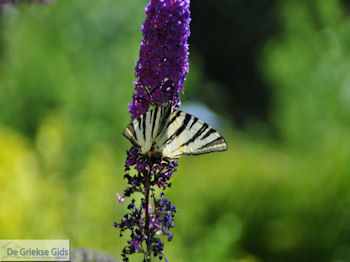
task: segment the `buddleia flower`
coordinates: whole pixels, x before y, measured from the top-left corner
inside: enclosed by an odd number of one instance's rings
[[[144,38],[141,43],[140,55],[135,67],[135,76],[138,80],[134,82],[136,93],[133,94],[132,101],[129,105],[129,111],[132,115],[133,119],[143,114],[148,110],[149,106],[160,106],[172,102],[176,107],[180,106],[179,94],[184,91],[183,83],[189,70],[188,53],[188,45],[187,41],[190,34],[189,25],[190,21],[189,0],[151,0],[146,8],[146,19],[141,30],[143,34]]]
[[[143,36],[140,50],[139,59],[136,63],[135,70],[136,81],[134,81],[135,91],[132,97],[132,102],[128,105],[132,120],[147,112],[150,106],[163,106],[170,103],[176,108],[180,105],[179,94],[184,91],[183,84],[189,69],[188,56],[188,45],[187,41],[190,34],[189,25],[190,21],[189,0],[151,0],[145,9],[146,19],[141,28]],[[131,197],[130,202],[127,207],[128,213],[123,216],[120,223],[114,222],[114,226],[120,229],[120,236],[129,231],[130,237],[127,246],[122,249],[122,261],[129,261],[128,256],[135,253],[144,253],[144,261],[151,261],[151,256],[157,257],[161,260],[165,259],[164,244],[161,237],[164,236],[170,242],[174,236],[169,232],[174,226],[174,214],[178,211],[165,196],[163,192],[158,196],[154,193],[156,187],[164,190],[172,186],[170,180],[177,169],[178,164],[176,160],[170,160],[153,163],[139,153],[137,148],[133,146],[127,152],[127,157],[124,167],[126,172],[124,176],[128,185],[122,195],[117,194],[118,200],[121,204]],[[133,194],[138,192],[143,195],[140,205],[136,204]],[[153,207],[150,203],[154,203]]]

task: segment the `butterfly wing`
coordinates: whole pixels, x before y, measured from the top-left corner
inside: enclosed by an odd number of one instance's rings
[[[126,128],[123,133],[123,134],[132,144],[140,149],[140,154],[147,154],[151,149],[153,143],[155,139],[162,131],[164,127],[167,120],[171,113],[171,105],[163,108],[159,107],[155,107],[154,109],[149,111],[137,118],[132,121]]]
[[[181,111],[173,111],[167,120],[165,125],[162,129],[160,134],[156,139],[157,148],[162,154],[163,158],[177,159],[183,155],[197,155],[212,152],[227,150],[227,145],[225,140],[216,130],[206,123],[196,117]]]

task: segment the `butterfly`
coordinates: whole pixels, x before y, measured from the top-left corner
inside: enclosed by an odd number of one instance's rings
[[[165,107],[156,107],[135,119],[124,130],[123,134],[132,144],[138,148],[140,153],[154,162],[159,162],[164,159],[167,160],[177,159],[184,155],[198,155],[211,152],[223,151],[227,150],[227,145],[225,139],[213,128],[208,124],[194,116],[179,110],[174,112],[172,104],[169,104]]]

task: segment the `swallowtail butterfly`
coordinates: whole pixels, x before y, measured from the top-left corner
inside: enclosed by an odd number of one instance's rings
[[[214,129],[209,125],[196,117],[182,111],[173,111],[172,103],[165,107],[156,107],[135,119],[126,127],[123,134],[132,144],[138,148],[140,153],[155,162],[159,162],[163,159],[177,159],[183,155],[197,155],[212,152],[227,150],[227,145],[225,139]]]

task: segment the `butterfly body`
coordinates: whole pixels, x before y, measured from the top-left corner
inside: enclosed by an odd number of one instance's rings
[[[195,155],[218,151],[223,151],[227,150],[227,145],[223,137],[214,129],[206,123],[196,117],[181,111],[173,111],[171,103],[165,107],[156,107],[152,110],[147,112],[134,120],[127,126],[123,133],[126,138],[130,140],[133,145],[139,148],[140,153],[148,157],[154,161],[158,162],[163,159],[176,159],[184,155]]]

